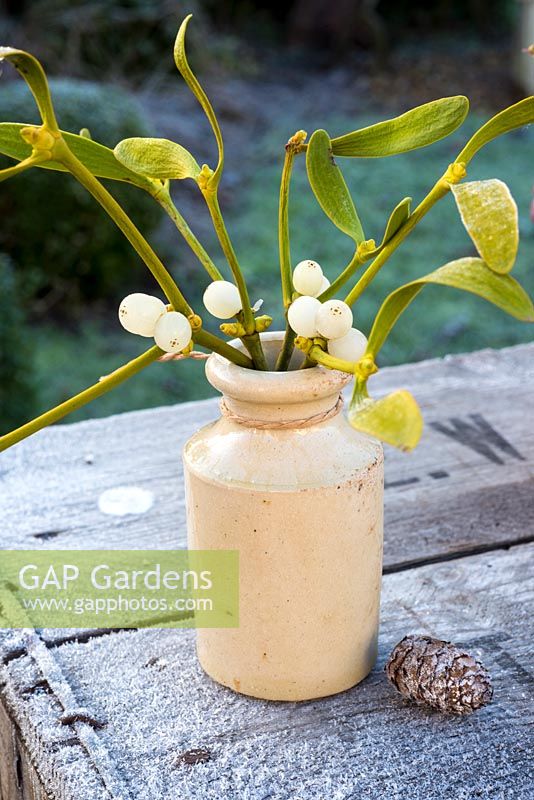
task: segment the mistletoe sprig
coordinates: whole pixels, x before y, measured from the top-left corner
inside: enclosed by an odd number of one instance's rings
[[[534,306],[521,285],[509,275],[516,258],[519,237],[517,207],[506,185],[497,179],[465,182],[468,164],[481,148],[502,134],[534,122],[534,97],[529,97],[497,114],[477,131],[413,211],[411,197],[401,199],[386,221],[380,243],[367,236],[337,160],[343,158],[385,158],[433,144],[456,130],[466,118],[469,105],[465,97],[455,95],[424,104],[400,116],[333,138],[324,130],[296,132],[287,142],[280,186],[278,233],[282,298],[287,324],[283,343],[274,369],[287,371],[295,346],[305,353],[304,366],[324,365],[356,376],[348,418],[354,427],[402,449],[413,449],[422,434],[422,416],[411,393],[402,389],[375,401],[368,396],[367,381],[377,370],[377,355],[399,317],[427,284],[438,284],[472,292],[520,320],[534,322]],[[222,355],[245,369],[268,370],[260,335],[273,321],[269,315],[256,316],[260,304],[252,305],[246,280],[226,227],[217,195],[224,167],[224,144],[218,120],[208,97],[187,61],[185,40],[190,14],[180,26],[174,49],[175,65],[207,116],[217,144],[217,165],[200,164],[180,143],[158,138],[133,138],[120,141],[113,150],[93,141],[87,128],[76,134],[59,129],[45,72],[38,60],[28,53],[9,47],[0,48],[0,59],[10,61],[30,87],[40,112],[41,125],[0,122],[0,151],[18,163],[0,172],[0,182],[33,167],[69,172],[88,190],[121,230],[158,283],[167,301],[141,293],[128,294],[119,307],[119,320],[128,331],[154,340],[154,347],[69,400],[0,439],[2,450],[103,394],[170,352],[186,358],[196,346]],[[480,256],[458,259],[392,291],[379,309],[368,337],[353,325],[353,307],[386,262],[429,210],[450,191],[454,196],[460,217]],[[101,180],[126,182],[148,193],[164,209],[211,279],[202,298],[207,312],[224,321],[219,328],[224,336],[242,340],[240,349],[204,327],[204,319],[192,308],[170,272]],[[307,259],[292,268],[289,229],[289,197],[294,161],[305,156],[308,179],[319,206],[335,226],[353,242],[353,257],[330,284],[315,261]],[[173,180],[193,180],[205,202],[229,270],[225,278],[172,201],[170,189]]]

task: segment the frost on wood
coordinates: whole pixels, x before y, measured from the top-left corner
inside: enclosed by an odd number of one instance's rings
[[[493,692],[489,674],[483,665],[473,657],[451,643],[426,636],[409,635],[403,638],[396,646],[386,664],[385,669],[388,679],[403,696],[421,705],[427,705],[444,713],[465,714],[480,708],[490,702]]]
[[[384,582],[380,664],[415,614],[424,617],[435,630],[444,629],[488,654],[499,696],[483,715],[474,715],[459,728],[455,717],[432,722],[416,708],[400,707],[378,669],[356,689],[321,701],[296,704],[272,703],[244,697],[214,683],[203,672],[195,656],[195,631],[161,630],[121,631],[104,635],[59,631],[41,632],[46,645],[21,656],[19,639],[8,636],[5,644],[11,659],[4,665],[4,641],[0,631],[0,683],[6,682],[2,693],[21,729],[31,754],[54,800],[229,800],[342,800],[386,797],[390,800],[465,800],[488,797],[488,786],[493,788],[492,800],[513,796],[513,800],[531,800],[529,723],[532,719],[530,679],[517,671],[528,662],[533,620],[529,568],[534,546],[525,545],[502,551],[419,568],[386,575]],[[95,729],[80,722],[60,724],[66,704],[71,712],[84,709],[105,726]],[[71,688],[75,704],[69,701],[61,675]],[[465,593],[474,598],[474,606],[465,607]],[[47,677],[50,689],[38,688]],[[59,644],[69,633],[72,640]]]
[[[62,786],[61,800],[297,800],[380,800],[512,800],[532,800],[531,764],[532,680],[528,672],[533,634],[532,544],[389,573],[384,578],[378,667],[354,690],[317,702],[285,704],[251,700],[213,683],[197,665],[193,630],[108,631],[41,630],[47,648],[28,655],[24,631],[0,631],[0,693],[47,788]],[[534,437],[524,421],[530,407],[534,377],[534,344],[497,351],[490,350],[382,370],[376,378],[381,396],[407,383],[435,419],[454,432],[453,417],[477,427],[468,414],[491,405],[491,425],[523,454],[517,459],[482,437],[475,440],[501,459],[506,466],[429,427],[425,445],[408,459],[394,450],[388,459],[386,564],[389,568],[494,543],[505,545],[534,533],[531,470]],[[184,440],[218,414],[215,399],[53,427],[2,455],[3,546],[12,549],[91,547],[104,549],[124,547],[169,549],[185,545],[185,510],[180,501],[180,469],[170,481],[166,474]],[[428,715],[415,705],[399,702],[379,668],[417,617],[433,635],[446,632],[473,653],[483,652],[495,687],[495,700],[480,713],[464,717]],[[142,487],[153,492],[156,500],[148,513],[124,516],[102,515],[96,502],[120,473],[123,486]],[[56,693],[67,700],[59,669],[74,695],[68,712],[85,710],[105,727],[61,723],[65,710]],[[197,750],[209,750],[211,760],[186,763],[200,755]]]

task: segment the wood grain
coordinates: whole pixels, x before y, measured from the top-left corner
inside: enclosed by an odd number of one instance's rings
[[[48,800],[44,789],[37,776],[36,772],[31,763],[28,752],[22,743],[0,697],[0,800]]]
[[[31,655],[12,660],[3,670],[11,716],[17,719],[44,786],[62,785],[60,800],[98,800],[103,799],[168,800],[177,797],[199,800],[259,798],[318,800],[331,796],[344,800],[363,797],[420,800],[487,798],[530,799],[534,681],[531,671],[534,610],[533,544],[413,569],[384,577],[379,663],[363,685],[326,700],[297,704],[271,703],[245,698],[215,684],[202,673],[194,657],[194,631],[147,630],[122,632],[47,648],[52,684],[61,673],[81,706],[106,724],[81,746],[78,730],[58,728],[62,710],[54,694],[28,695],[28,682],[43,676]],[[446,717],[411,705],[394,692],[381,671],[390,649],[406,632],[421,632],[455,641],[483,660],[492,675],[496,695],[492,704],[467,718]],[[209,752],[212,760],[185,768],[182,754],[200,748]]]
[[[534,388],[534,344],[382,370],[374,383],[377,394],[403,386],[415,392],[428,422],[421,447],[410,456],[388,451],[386,461],[386,549],[379,664],[368,679],[352,691],[320,701],[300,704],[267,703],[241,697],[207,679],[195,661],[193,631],[56,631],[0,633],[0,800],[219,800],[350,800],[355,799],[428,800],[531,800],[533,777],[531,762],[534,683],[532,673],[534,582],[534,525],[532,393]],[[180,449],[194,430],[217,416],[215,399],[52,428],[0,456],[0,548],[175,547],[186,544]],[[453,640],[481,658],[492,673],[496,698],[490,706],[465,719],[449,718],[411,706],[394,693],[382,674],[382,666],[393,645],[407,633],[422,633]],[[146,513],[116,518],[100,512],[97,502],[103,491],[122,484],[153,492],[154,504]],[[198,764],[191,750],[204,753]]]
[[[534,493],[530,490],[534,467],[534,427],[529,421],[534,380],[534,345],[524,345],[499,351],[485,351],[383,370],[376,378],[375,391],[380,394],[402,386],[411,389],[421,404],[427,424],[421,445],[410,456],[388,449],[386,456],[386,514],[385,565],[388,570],[449,555],[488,549],[503,543],[529,541],[534,535]],[[173,548],[186,545],[181,447],[194,431],[217,416],[216,399],[133,413],[46,430],[0,456],[2,517],[1,546],[18,548],[135,547]],[[151,491],[156,501],[148,513],[114,518],[98,511],[98,499],[103,491],[120,485],[135,486]],[[444,426],[454,438],[435,428]]]

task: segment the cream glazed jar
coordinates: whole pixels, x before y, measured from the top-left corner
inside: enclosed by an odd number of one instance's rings
[[[203,669],[215,680],[239,692],[263,699],[294,701],[327,696],[353,687],[370,672],[376,657],[382,562],[383,520],[383,457],[381,443],[352,429],[340,409],[340,393],[351,378],[346,374],[318,367],[286,372],[259,372],[242,368],[213,353],[206,363],[207,380],[222,394],[222,418],[198,431],[184,447],[189,549],[230,549],[239,551],[239,627],[197,630],[197,653]],[[281,332],[261,335],[268,360],[274,363],[282,341]]]

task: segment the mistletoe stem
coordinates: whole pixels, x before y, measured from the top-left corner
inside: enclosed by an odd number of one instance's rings
[[[293,289],[291,269],[291,261],[289,227],[289,195],[293,166],[295,157],[300,151],[307,135],[305,131],[299,130],[289,139],[285,147],[285,154],[280,186],[278,223],[279,255],[282,292],[284,309],[287,310],[292,300]],[[295,334],[286,321],[286,329],[283,344],[275,366],[275,371],[284,371],[288,369],[294,347]]]
[[[244,353],[229,344],[215,335],[203,329],[193,332],[193,340],[199,345],[219,354],[239,366],[250,369],[255,368],[252,360]]]
[[[245,280],[224,222],[218,201],[217,193],[207,187],[201,190],[209,210],[220,244],[229,264],[241,298],[243,323],[246,333],[242,340],[250,354],[256,368],[260,370],[267,370],[267,364],[259,336],[256,330],[255,321]]]
[[[349,305],[353,305],[374,278],[381,268],[397,248],[419,222],[438,201],[447,194],[450,189],[450,183],[455,183],[465,175],[465,168],[461,176],[462,164],[452,164],[444,175],[439,179],[431,190],[413,212],[405,223],[378,254],[346,297],[345,302]],[[461,168],[455,171],[455,167]]]
[[[349,362],[332,356],[327,353],[318,346],[314,345],[310,349],[307,355],[307,359],[320,364],[329,369],[342,371],[350,374],[354,374],[356,368],[357,362]]]
[[[121,230],[157,280],[173,308],[188,317],[192,315],[192,310],[168,271],[146,240],[115,199],[70,151],[66,145],[62,147],[58,141],[59,153],[54,152],[54,158],[61,161],[77,179],[98,201]],[[240,366],[251,367],[251,361],[244,355],[218,337],[200,329],[195,334],[194,339],[198,344],[219,353]]]
[[[352,258],[347,266],[330,285],[318,298],[322,303],[333,297],[342,286],[352,277],[354,273],[363,262],[360,257],[357,249],[356,249]]]
[[[164,265],[143,236],[116,200],[108,191],[74,155],[61,139],[54,147],[54,158],[63,164],[103,207],[131,244],[156,279],[174,309],[188,316],[192,315],[192,310],[170,274]]]
[[[170,195],[168,184],[155,192],[151,193],[154,198],[164,210],[172,221],[189,246],[206,270],[212,280],[222,280],[223,276],[214,263],[202,245],[193,233],[185,220],[176,207]]]
[[[47,426],[56,422],[95,399],[101,396],[131,377],[152,363],[164,353],[161,349],[154,346],[144,353],[116,370],[93,385],[61,404],[39,416],[24,425],[0,438],[0,452],[17,443]]]
[[[32,155],[20,162],[10,167],[0,170],[0,182],[8,179],[16,175],[25,171],[47,159],[41,155],[37,154],[38,155]]]
[[[209,189],[201,190],[204,197],[218,238],[231,270],[239,292],[242,304],[243,323],[248,335],[255,331],[254,318],[245,280],[224,222],[218,201],[217,194]]]
[[[290,184],[295,154],[294,148],[288,143],[286,147],[280,187],[278,225],[280,270],[283,300],[284,308],[287,308],[291,302],[293,290],[291,272],[291,262],[289,232],[289,213],[288,209]]]
[[[286,371],[289,366],[294,349],[294,343],[297,334],[292,330],[288,323],[286,323],[286,329],[282,347],[278,356],[275,367],[275,371]]]
[[[290,140],[286,146],[280,186],[278,227],[279,239],[279,251],[281,282],[284,308],[287,310],[291,302],[293,288],[292,284],[289,230],[289,191],[295,153]],[[286,320],[286,329],[283,344],[276,362],[275,371],[287,371],[294,348],[294,341],[296,336]]]

